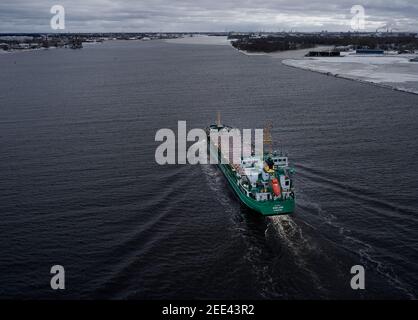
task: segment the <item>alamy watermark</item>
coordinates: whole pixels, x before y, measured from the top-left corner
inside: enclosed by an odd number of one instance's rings
[[[50,282],[51,289],[56,290],[64,290],[65,288],[65,270],[63,266],[61,265],[55,265],[51,267],[50,273],[54,275],[51,279]]]
[[[364,30],[365,28],[366,17],[365,12],[365,8],[361,5],[353,5],[350,11],[353,16],[351,19],[350,23],[351,29],[357,31]]]
[[[240,164],[242,158],[252,157],[263,158],[264,129],[245,129],[241,130],[226,127],[214,128],[205,130],[198,128],[192,129],[187,133],[186,121],[178,121],[177,136],[173,130],[167,128],[158,130],[155,136],[155,141],[162,142],[157,148],[155,152],[155,160],[159,165],[174,164],[216,164],[220,163],[225,164]],[[187,147],[187,143],[195,142],[191,146]],[[218,150],[221,150],[221,157],[219,157]]]
[[[351,288],[354,290],[364,290],[365,288],[365,270],[363,266],[359,265],[356,265],[351,268],[350,273],[354,275],[351,280],[350,283]]]
[[[54,15],[53,16],[50,21],[50,25],[51,29],[56,30],[64,30],[65,28],[65,8],[61,5],[55,5],[50,8],[50,13]]]

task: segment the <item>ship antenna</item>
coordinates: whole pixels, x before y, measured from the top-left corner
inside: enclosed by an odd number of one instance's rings
[[[221,127],[221,116],[219,110],[217,113],[217,126],[220,127]]]
[[[268,121],[267,124],[264,129],[263,142],[263,143],[265,146],[269,146],[269,150],[271,154],[273,153],[272,146],[272,137],[271,133],[272,125],[271,121]]]

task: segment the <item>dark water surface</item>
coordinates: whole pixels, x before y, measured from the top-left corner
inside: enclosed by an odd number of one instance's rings
[[[131,299],[194,298],[415,298],[418,294],[418,156],[418,96],[290,68],[267,56],[244,56],[228,46],[191,45],[153,42],[111,42],[78,50],[52,50],[0,55],[0,298],[126,298]],[[187,120],[189,128],[204,127],[213,122],[218,110],[222,112],[224,122],[240,128],[262,128],[269,119],[274,122],[273,136],[277,145],[284,145],[296,169],[297,209],[293,217],[261,218],[242,207],[215,166],[158,166],[154,161],[156,131],[161,128],[177,128],[177,120]],[[50,290],[50,267],[59,263],[66,268],[66,290],[58,293]],[[366,268],[366,291],[353,291],[350,287],[350,267],[359,264]]]

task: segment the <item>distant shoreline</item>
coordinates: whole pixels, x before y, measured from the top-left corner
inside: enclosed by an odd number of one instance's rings
[[[284,65],[302,70],[309,71],[344,79],[359,82],[397,91],[418,95],[418,63],[409,62],[410,57],[415,59],[416,55],[390,55],[376,56],[360,55],[343,53],[342,57],[314,58],[304,58],[309,51],[326,50],[333,49],[335,46],[317,46],[314,48],[268,52],[247,51],[233,47],[240,53],[247,56],[267,56],[271,58],[278,59]],[[409,67],[405,69],[405,66],[410,63]]]
[[[414,68],[417,68],[417,79],[412,81],[404,80],[406,81],[397,81],[391,82],[390,74],[388,73],[386,81],[377,81],[371,77],[374,71],[370,71],[369,77],[362,75],[361,77],[348,74],[341,72],[332,63],[324,70],[313,65],[299,63],[302,61],[315,61],[314,59],[305,59],[304,55],[308,52],[313,50],[313,48],[296,50],[290,50],[271,52],[250,52],[234,48],[240,53],[247,56],[267,56],[279,60],[284,65],[301,70],[309,71],[339,78],[358,82],[392,90],[418,95],[418,63],[413,64]],[[416,83],[416,88],[408,88],[401,85],[401,84],[406,82]],[[315,48],[315,50],[321,49],[322,50],[326,50],[331,47],[320,46]],[[373,64],[364,63],[364,68],[367,69],[367,67],[373,66]],[[334,58],[338,60],[343,58]],[[367,70],[363,71],[367,74]],[[388,65],[393,67],[393,65],[389,64]],[[406,61],[407,58],[403,57]],[[408,77],[408,74],[404,75]]]
[[[256,52],[241,50],[233,46],[227,38],[223,36],[201,36],[186,37],[171,39],[163,39],[165,43],[211,45],[226,45],[238,51],[239,53],[250,57],[255,56],[267,56],[274,59],[278,59],[285,66],[318,73],[348,80],[355,81],[397,91],[418,95],[418,63],[408,62],[409,56],[394,55],[390,55],[378,57],[353,55],[346,55],[336,58],[304,58],[305,54],[314,48],[268,52]],[[0,54],[10,54],[20,52],[28,52],[53,49],[59,49],[54,47],[44,48],[25,49],[4,51],[0,49]],[[328,50],[331,47],[325,46],[318,46],[314,49]],[[404,67],[410,63],[410,67],[406,68]]]

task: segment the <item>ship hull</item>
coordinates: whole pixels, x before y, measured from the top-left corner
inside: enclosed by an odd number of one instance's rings
[[[244,205],[253,211],[260,214],[264,216],[287,215],[292,214],[295,209],[295,197],[290,198],[286,199],[279,199],[272,201],[257,201],[249,196],[240,188],[238,180],[235,173],[229,164],[223,164],[221,160],[222,157],[220,151],[210,142],[210,138],[208,134],[208,145],[210,152],[211,156],[215,159],[219,159],[217,166],[219,167],[221,171],[224,175],[228,182],[228,183],[235,194]]]

